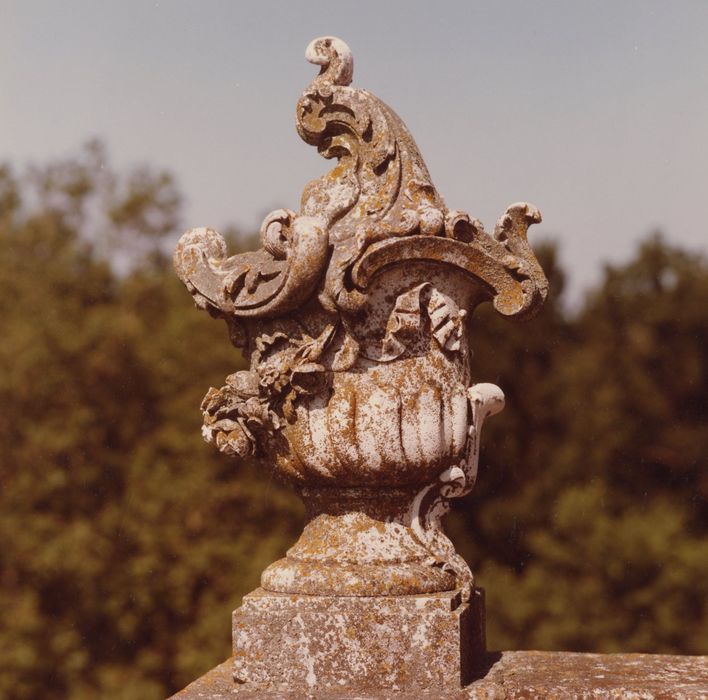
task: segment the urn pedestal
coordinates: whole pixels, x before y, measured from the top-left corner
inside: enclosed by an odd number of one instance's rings
[[[476,664],[484,661],[484,599],[482,590],[476,589],[468,602],[463,602],[461,590],[418,595],[357,597],[337,596],[295,596],[273,593],[259,589],[244,597],[243,604],[233,613],[233,640],[234,680],[245,688],[288,691],[338,690],[344,693],[359,693],[374,690],[407,691],[452,690],[461,688],[472,680]]]
[[[333,595],[349,597],[403,596],[454,590],[457,585],[456,575],[440,566],[431,565],[431,552],[421,543],[411,526],[410,514],[418,489],[381,488],[319,489],[304,489],[300,492],[309,512],[309,519],[299,540],[287,553],[286,557],[270,565],[262,574],[261,583],[264,590],[286,594],[309,595]]]
[[[469,568],[441,529],[451,499],[467,494],[476,481],[481,431],[485,418],[501,410],[505,399],[498,386],[475,382],[468,319],[478,304],[489,301],[503,316],[529,318],[545,299],[548,284],[527,242],[527,227],[541,220],[537,208],[523,202],[509,207],[491,234],[465,212],[448,209],[437,192],[411,134],[391,108],[369,92],[352,87],[353,61],[349,48],[339,39],[325,36],[310,43],[305,57],[322,68],[298,101],[296,123],[299,135],[325,157],[339,160],[331,172],[305,187],[299,212],[278,208],[263,220],[260,250],[228,257],[223,237],[210,229],[195,229],[182,236],[174,256],[176,270],[200,308],[227,322],[232,343],[242,349],[251,366],[227,377],[224,387],[210,389],[202,402],[204,438],[228,455],[258,458],[297,490],[307,506],[309,519],[297,543],[262,573],[261,588],[246,597],[234,616],[234,679],[246,689],[426,689],[462,687],[484,650],[484,598]]]

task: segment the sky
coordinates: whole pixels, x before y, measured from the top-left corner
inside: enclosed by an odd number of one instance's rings
[[[624,1],[537,0],[469,1],[229,2],[221,0],[0,0],[0,159],[19,167],[73,154],[92,136],[105,140],[114,163],[122,169],[146,163],[173,172],[185,194],[184,227],[209,226],[222,230],[232,222],[245,231],[256,230],[264,214],[277,207],[298,208],[300,193],[308,181],[325,173],[332,165],[299,139],[293,124],[296,100],[318,70],[303,58],[308,41],[322,35],[340,36],[355,54],[354,85],[368,89],[389,104],[407,124],[448,207],[468,211],[489,229],[510,203],[527,200],[539,206],[545,221],[530,231],[531,242],[552,236],[560,242],[562,261],[571,278],[571,300],[600,279],[603,263],[627,261],[642,237],[659,228],[671,243],[708,253],[708,248],[708,67],[708,0]]]

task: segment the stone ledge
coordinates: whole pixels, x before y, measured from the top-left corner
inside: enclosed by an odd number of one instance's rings
[[[508,651],[488,654],[488,667],[483,676],[462,690],[413,694],[384,691],[378,694],[317,693],[313,694],[272,692],[255,692],[234,684],[232,678],[233,660],[227,660],[175,695],[169,700],[303,700],[307,698],[314,700],[424,700],[436,698],[440,700],[591,700],[708,700],[708,656],[684,656],[641,654],[591,654],[562,652]]]

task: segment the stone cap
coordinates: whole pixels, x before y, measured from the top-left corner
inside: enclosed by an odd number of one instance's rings
[[[461,691],[447,692],[442,698],[440,692],[407,694],[387,691],[372,695],[351,694],[344,691],[325,694],[303,695],[301,691],[291,696],[278,692],[253,691],[235,685],[232,679],[233,662],[230,658],[168,700],[303,700],[307,698],[326,700],[432,700],[567,700],[587,699],[598,700],[708,700],[708,656],[690,656],[643,654],[603,654],[525,651],[507,651],[488,654],[488,667],[480,671],[480,678]]]

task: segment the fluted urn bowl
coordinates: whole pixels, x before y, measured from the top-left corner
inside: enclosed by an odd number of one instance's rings
[[[459,368],[436,351],[425,356],[405,359],[395,363],[364,368],[359,372],[334,374],[331,392],[304,401],[296,408],[296,420],[284,428],[283,433],[291,450],[276,457],[278,467],[296,482],[327,487],[416,487],[432,481],[444,470],[461,459],[469,427],[467,387],[460,379]]]

